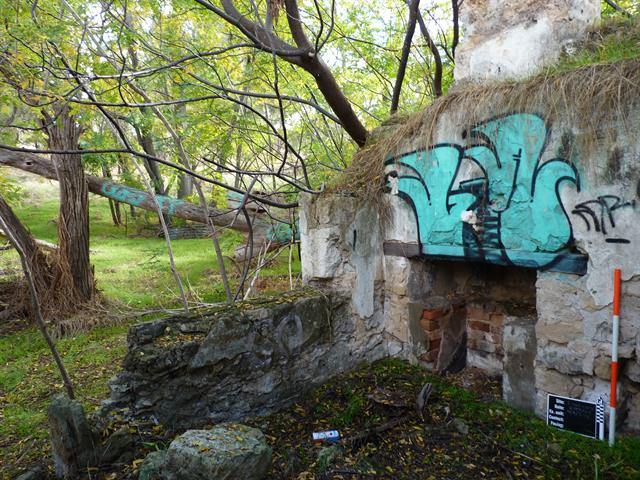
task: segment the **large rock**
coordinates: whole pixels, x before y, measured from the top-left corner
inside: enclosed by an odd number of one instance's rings
[[[56,474],[59,478],[74,477],[89,466],[94,466],[97,462],[96,450],[100,443],[97,435],[93,432],[82,407],[77,401],[69,399],[66,395],[55,395],[48,406],[48,414],[53,456]]]
[[[166,452],[154,452],[145,459],[141,468],[139,480],[179,480],[183,479],[202,480],[259,480],[265,478],[271,462],[272,451],[261,431],[241,424],[226,423],[218,425],[210,430],[189,430],[172,442]]]
[[[113,408],[126,408],[137,417],[153,417],[168,427],[181,430],[199,428],[206,424],[241,420],[248,416],[263,415],[289,405],[314,386],[361,363],[373,360],[382,354],[377,347],[382,341],[378,331],[359,322],[347,312],[344,303],[314,291],[307,290],[269,300],[258,301],[148,322],[131,327],[128,338],[129,350],[124,361],[124,369],[111,382],[111,400],[105,404],[104,413]]]
[[[48,414],[51,442],[56,475],[60,478],[75,477],[91,467],[96,467],[116,461],[130,461],[132,438],[126,428],[118,430],[104,440],[88,420],[80,403],[61,394],[53,397],[48,408]]]

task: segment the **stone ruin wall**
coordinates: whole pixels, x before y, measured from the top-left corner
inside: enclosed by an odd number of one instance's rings
[[[420,138],[407,138],[399,156],[388,162],[386,176],[390,193],[385,195],[392,221],[382,230],[379,213],[372,205],[361,205],[352,197],[337,194],[303,198],[301,220],[304,280],[308,283],[352,297],[351,307],[354,315],[382,323],[385,353],[405,358],[441,373],[468,364],[502,376],[505,401],[543,416],[547,392],[595,401],[600,395],[608,402],[613,267],[622,268],[623,282],[619,356],[621,369],[618,398],[622,400],[622,422],[631,429],[640,429],[640,263],[638,255],[640,202],[640,108],[636,105],[632,117],[598,125],[598,132],[581,130],[566,112],[549,125],[544,119],[545,111],[507,112],[483,119],[465,119],[465,110],[446,112],[439,117],[432,147],[425,149]],[[469,0],[462,3],[459,17],[464,34],[456,53],[455,79],[457,83],[524,78],[555,62],[562,53],[570,53],[600,15],[600,0]]]
[[[240,420],[277,411],[297,401],[307,392],[336,375],[381,358],[384,354],[381,344],[381,323],[351,315],[348,302],[336,295],[330,297],[310,289],[282,295],[276,299],[264,299],[160,319],[135,325],[128,330],[128,349],[121,371],[110,381],[110,398],[102,404],[101,416],[106,419],[113,413],[158,421],[172,430],[198,428],[208,424]]]
[[[640,430],[640,263],[636,246],[640,241],[640,137],[640,108],[629,123],[605,125],[591,141],[566,117],[547,125],[533,112],[489,118],[483,123],[485,136],[492,137],[494,153],[502,156],[504,169],[471,156],[483,154],[463,138],[459,112],[446,113],[438,121],[435,147],[416,151],[420,139],[407,139],[403,154],[387,165],[388,201],[392,221],[382,229],[378,209],[345,194],[328,194],[302,199],[301,236],[303,252],[303,279],[309,284],[350,297],[353,315],[383,325],[383,347],[388,355],[407,359],[439,372],[459,367],[460,362],[502,375],[505,401],[544,415],[547,392],[594,401],[600,396],[608,403],[613,267],[622,268],[623,284],[620,338],[620,395],[625,426]],[[427,207],[417,188],[404,179],[400,163],[419,173],[431,194]],[[491,209],[500,210],[500,245],[486,233],[496,227],[486,222],[484,236],[479,233],[482,217],[491,220]],[[488,189],[481,193],[472,186],[488,178]],[[509,172],[508,159],[518,159],[520,167]],[[478,194],[484,198],[485,212],[478,210]],[[506,197],[512,198],[508,208],[497,204]],[[433,212],[432,218],[425,218],[425,211]],[[483,161],[484,170],[476,168]]]
[[[523,78],[535,72],[541,67],[553,64],[561,54],[575,50],[575,41],[586,32],[600,16],[601,2],[597,0],[465,0],[460,6],[460,21],[464,30],[463,40],[456,52],[455,81],[466,80],[480,81],[492,79]]]

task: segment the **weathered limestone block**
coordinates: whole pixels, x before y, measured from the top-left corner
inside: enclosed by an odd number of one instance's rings
[[[388,354],[415,362],[426,352],[428,347],[423,330],[420,325],[422,314],[431,284],[430,265],[425,261],[393,256],[384,256],[384,265],[385,288],[384,295],[384,331]]]
[[[546,416],[546,405],[548,393],[575,398],[580,398],[584,390],[578,377],[573,377],[561,373],[556,370],[544,368],[540,366],[535,366],[535,373],[536,401],[536,414],[542,416]]]
[[[107,464],[123,457],[129,458],[130,454],[129,450],[133,442],[127,430],[123,429],[117,431],[105,440],[101,440],[101,435],[90,424],[80,403],[70,399],[65,395],[57,395],[52,398],[47,411],[48,416],[52,449],[56,475],[60,478],[72,478],[84,472],[90,467],[97,467],[103,464]]]
[[[306,284],[319,287],[328,292],[334,292],[351,298],[351,305],[355,314],[362,318],[372,318],[378,309],[381,315],[382,290],[381,285],[383,280],[382,267],[382,248],[378,212],[373,206],[363,205],[354,197],[338,194],[325,194],[320,196],[301,195],[300,201],[301,207],[300,220],[303,280]]]
[[[503,390],[503,397],[506,402],[519,408],[530,411],[535,411],[535,383],[534,362],[536,355],[536,340],[535,317],[508,317],[505,320],[503,339],[504,356],[503,361],[504,369],[502,382]]]
[[[584,35],[586,31],[600,17],[600,2],[596,0],[525,0],[468,0],[461,3],[460,19],[464,29],[464,35],[456,53],[455,80],[469,79],[474,80],[520,78],[525,77],[556,61],[565,48]]]
[[[360,363],[380,358],[383,354],[380,328],[370,328],[351,313],[344,300],[336,300],[315,291],[302,291],[272,299],[233,307],[223,307],[204,312],[161,319],[131,327],[128,338],[129,347],[122,370],[110,383],[111,397],[103,408],[128,408],[137,416],[152,415],[169,428],[196,428],[207,423],[239,420],[247,416],[266,414],[292,403],[311,388]]]
[[[141,467],[139,480],[179,480],[183,479],[206,480],[212,479],[229,480],[235,479],[252,480],[260,480],[265,477],[271,463],[272,451],[261,431],[241,424],[226,423],[217,425],[210,430],[190,430],[181,435],[172,442],[166,452],[154,452],[147,457]]]
[[[640,431],[640,384],[636,383],[629,383],[625,385],[625,389],[629,394],[624,405],[624,411],[626,414],[625,427],[629,430],[636,432]]]
[[[537,356],[538,362],[548,368],[552,368],[564,374],[586,374],[590,375],[593,373],[594,361],[596,352],[592,347],[591,343],[585,340],[575,340],[566,345],[562,345],[551,343],[538,348]]]

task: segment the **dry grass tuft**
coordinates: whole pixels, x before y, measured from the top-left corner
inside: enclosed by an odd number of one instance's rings
[[[105,308],[102,296],[96,290],[91,301],[84,301],[74,287],[71,272],[67,263],[60,258],[58,252],[47,252],[39,248],[29,262],[36,285],[41,307],[42,314],[52,337],[57,338],[89,330],[95,327],[114,323],[114,319]],[[26,321],[29,325],[34,317],[28,286],[24,277],[21,273],[2,283],[2,293],[0,297],[0,322],[10,330],[17,328]]]
[[[585,134],[579,136],[581,142],[595,142],[597,138],[602,136],[602,128],[614,123],[629,131],[631,110],[637,106],[640,99],[640,58],[610,63],[580,66],[570,71],[560,72],[551,70],[525,81],[496,83],[482,86],[471,84],[461,85],[451,89],[448,94],[436,100],[424,110],[394,125],[384,125],[378,129],[365,147],[355,155],[351,165],[344,173],[334,190],[354,194],[363,200],[380,206],[384,188],[384,160],[412,149],[426,148],[434,143],[434,134],[441,115],[446,112],[450,121],[467,128],[488,117],[514,112],[534,112],[543,115],[548,123],[552,123],[560,117]]]

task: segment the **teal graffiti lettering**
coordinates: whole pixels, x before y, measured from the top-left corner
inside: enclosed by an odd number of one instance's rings
[[[140,206],[148,196],[147,194],[134,188],[118,185],[111,183],[104,183],[101,188],[101,192],[108,198],[135,206]],[[155,198],[162,211],[170,215],[174,213],[176,208],[185,203],[184,201],[166,196],[162,195],[155,195]]]
[[[387,165],[389,184],[397,183],[397,193],[409,203],[415,212],[419,239],[423,253],[430,255],[469,257],[490,262],[540,268],[552,266],[562,260],[573,239],[571,223],[562,203],[559,191],[564,184],[570,184],[579,190],[579,176],[575,167],[564,159],[541,160],[548,139],[549,131],[540,115],[521,113],[494,118],[474,126],[468,133],[468,146],[464,148],[455,144],[439,144],[425,150],[413,152],[388,160]],[[585,265],[571,261],[564,267],[569,270],[581,270]],[[466,178],[459,178],[463,166]]]
[[[146,195],[142,192],[138,190],[124,186],[122,186],[107,182],[102,185],[101,190],[105,196],[114,200],[129,204],[135,206],[139,206],[145,199]]]

